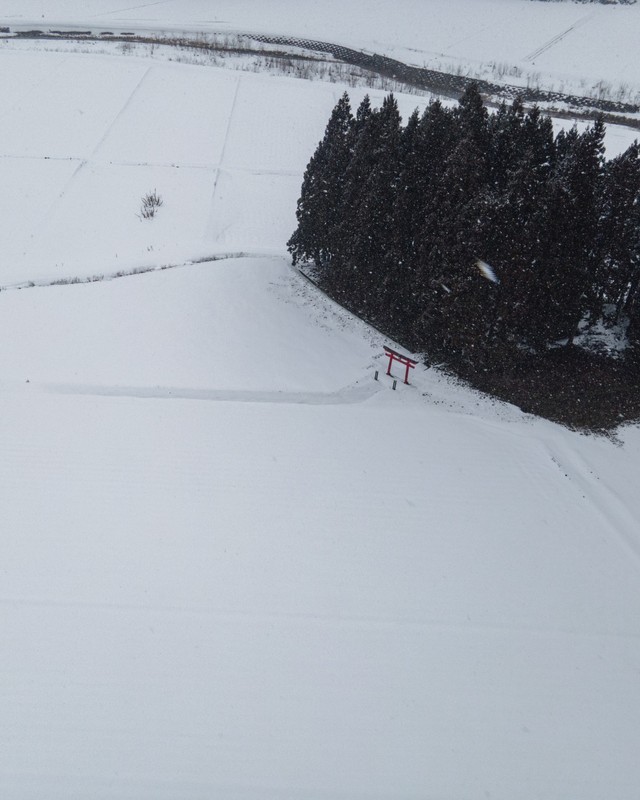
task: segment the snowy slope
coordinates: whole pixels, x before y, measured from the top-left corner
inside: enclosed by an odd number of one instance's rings
[[[640,706],[640,497],[637,491],[638,427],[622,430],[618,442],[581,436],[459,387],[434,370],[417,367],[410,387],[391,388],[382,354],[384,339],[319,294],[283,257],[304,164],[342,87],[118,57],[11,51],[0,52],[6,112],[0,123],[2,187],[0,286],[175,264],[175,268],[101,282],[0,290],[0,567],[2,578],[0,629],[0,796],[13,800],[211,800],[475,798],[568,800],[635,799],[640,778],[637,755]],[[137,220],[139,197],[155,187],[166,200],[155,221]],[[190,258],[225,251],[251,255],[187,265]],[[145,5],[144,14],[175,14],[178,3]],[[24,2],[13,13],[36,13],[42,6]],[[97,14],[109,5],[88,3],[81,10]],[[416,100],[402,98],[405,115]]]
[[[635,429],[624,434],[625,447],[573,434],[450,386],[437,373],[418,369],[413,388],[373,381],[373,368],[383,369],[380,338],[323,299],[279,259],[244,260],[199,265],[90,285],[38,288],[0,294],[0,414],[3,590],[2,749],[0,756],[1,794],[11,798],[193,798],[462,797],[633,798],[640,776],[637,757],[640,572],[639,502],[634,481],[640,439]]]

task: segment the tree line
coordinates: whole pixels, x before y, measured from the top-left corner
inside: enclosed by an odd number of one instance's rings
[[[294,262],[313,263],[318,282],[328,293],[414,350],[444,360],[465,375],[509,371],[526,353],[539,355],[573,343],[578,335],[595,326],[626,328],[629,341],[640,346],[640,156],[637,142],[613,160],[604,158],[605,126],[600,118],[581,133],[574,127],[555,134],[549,117],[536,108],[526,110],[518,99],[490,114],[473,84],[451,109],[434,100],[421,114],[416,110],[403,126],[395,96],[388,95],[378,110],[366,96],[354,115],[346,92],[334,108],[323,136],[305,171],[297,212],[298,227],[287,244]]]

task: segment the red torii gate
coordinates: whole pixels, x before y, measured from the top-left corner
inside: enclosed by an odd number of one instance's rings
[[[391,376],[391,368],[394,360],[405,366],[405,376],[404,383],[407,384],[409,383],[408,379],[409,369],[414,368],[418,362],[406,356],[401,354],[389,347],[383,346],[386,354],[389,358],[389,365],[386,374]]]

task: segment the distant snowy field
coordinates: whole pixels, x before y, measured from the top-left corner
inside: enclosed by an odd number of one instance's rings
[[[640,496],[637,487],[640,429],[627,426],[615,441],[581,436],[469,391],[424,366],[394,392],[382,356],[383,338],[318,293],[283,258],[304,167],[343,87],[119,56],[43,52],[39,44],[0,48],[3,113],[0,119],[0,570],[0,721],[0,796],[9,800],[368,800],[446,797],[467,800],[636,800],[640,777]],[[197,26],[202,20],[255,29],[284,24],[306,35],[335,38],[316,6],[294,18],[291,4],[199,3],[188,0],[124,7],[112,2],[0,2],[2,16],[80,20],[87,17]],[[352,45],[364,34],[412,44],[417,32],[380,23],[390,6],[375,3],[355,31],[362,4],[353,2],[339,40]],[[164,266],[172,269],[79,285],[20,286]],[[140,197],[155,188],[165,201],[154,221],[138,220]],[[610,155],[627,147],[630,132],[613,128],[609,136]],[[226,253],[235,257],[195,264],[192,260]],[[405,117],[419,101],[400,97]],[[502,9],[538,4],[503,0]]]
[[[612,6],[563,2],[534,2],[530,0],[346,0],[267,0],[166,0],[159,2],[119,2],[115,0],[0,0],[0,22],[56,25],[71,20],[90,26],[124,25],[129,30],[249,31],[259,33],[287,34],[330,41],[387,54],[411,63],[498,78],[509,83],[529,82],[562,91],[584,93],[601,83],[613,93],[636,96],[640,91],[640,61],[637,57],[638,32],[640,28],[640,5]]]

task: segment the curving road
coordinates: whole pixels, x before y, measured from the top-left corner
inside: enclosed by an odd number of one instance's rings
[[[566,103],[575,108],[586,111],[598,111],[619,114],[634,114],[640,112],[640,105],[591,98],[546,91],[538,89],[494,83],[429,69],[412,66],[388,57],[377,54],[370,54],[325,42],[280,36],[270,36],[252,35],[253,40],[269,44],[277,44],[302,48],[309,50],[328,53],[338,60],[428,91],[458,97],[471,83],[476,83],[483,94],[512,99],[519,96],[526,102],[537,103]]]
[[[306,51],[330,55],[335,60],[425,91],[456,98],[472,83],[476,83],[482,93],[494,99],[512,99],[519,96],[527,103],[567,104],[573,112],[589,118],[602,113],[612,122],[619,122],[640,128],[640,120],[630,119],[626,116],[640,113],[640,105],[609,100],[566,94],[534,88],[501,84],[410,65],[377,53],[370,53],[323,41],[283,36],[239,32],[234,35],[243,43],[242,52],[251,51],[251,42],[290,48],[299,48]],[[109,29],[92,26],[90,30],[67,25],[44,29],[23,25],[1,28],[0,37],[13,38],[131,41],[157,41],[200,49],[223,50],[239,49],[231,46],[196,38],[196,33],[170,34],[166,31],[141,31]],[[263,55],[291,58],[291,53],[276,50],[265,53],[261,48]]]

